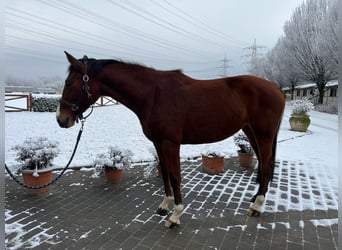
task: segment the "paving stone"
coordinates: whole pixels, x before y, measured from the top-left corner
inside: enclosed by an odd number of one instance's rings
[[[185,210],[180,227],[172,230],[166,229],[163,224],[166,218],[155,214],[156,209],[163,199],[164,191],[161,179],[157,177],[143,179],[143,170],[138,167],[125,171],[123,179],[119,184],[108,183],[103,179],[90,178],[91,172],[73,171],[62,177],[56,185],[52,186],[49,192],[41,195],[30,195],[11,180],[6,178],[5,207],[12,217],[7,218],[5,222],[7,227],[21,225],[28,231],[19,239],[28,245],[30,240],[43,232],[50,240],[44,240],[37,246],[31,249],[96,249],[100,250],[115,249],[240,249],[287,249],[291,250],[302,249],[337,249],[338,225],[331,222],[338,218],[338,212],[336,208],[338,192],[330,187],[321,189],[317,180],[313,177],[307,176],[305,171],[299,170],[311,167],[293,162],[283,162],[278,163],[274,180],[271,184],[262,215],[256,219],[245,216],[250,205],[248,201],[257,190],[255,169],[240,169],[237,159],[225,159],[224,173],[217,175],[208,175],[202,172],[200,160],[182,163],[182,181]],[[309,210],[289,210],[287,204],[298,206],[300,202],[316,205],[323,209]],[[5,237],[9,247],[14,245],[13,241],[18,234],[8,232]],[[329,224],[320,226],[321,221]],[[81,183],[81,185],[71,185],[74,183]],[[286,202],[280,203],[278,199]]]

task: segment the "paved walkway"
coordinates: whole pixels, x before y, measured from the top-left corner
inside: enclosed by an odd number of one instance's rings
[[[255,176],[254,171],[239,168],[236,159],[225,159],[225,173],[218,175],[208,175],[201,172],[201,160],[182,162],[183,188],[185,211],[181,219],[181,227],[171,230],[164,228],[165,218],[154,214],[163,196],[162,180],[155,176],[145,180],[142,166],[125,171],[122,182],[114,185],[106,182],[103,178],[95,179],[91,177],[92,172],[82,171],[70,171],[46,194],[32,195],[6,177],[6,246],[10,249],[86,249],[92,250],[117,249],[258,249],[287,249],[291,250],[302,249],[337,249],[338,227],[337,223],[338,213],[337,209],[338,197],[337,188],[325,181],[317,180],[314,175],[307,174],[313,166],[283,161],[278,164],[273,182],[269,191],[263,213],[259,218],[250,218],[245,215],[250,204],[248,201],[255,192],[257,187],[254,182]]]

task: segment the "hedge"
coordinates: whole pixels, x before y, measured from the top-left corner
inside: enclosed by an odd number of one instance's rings
[[[57,97],[38,97],[32,96],[32,111],[35,112],[56,112],[59,101],[59,98]]]

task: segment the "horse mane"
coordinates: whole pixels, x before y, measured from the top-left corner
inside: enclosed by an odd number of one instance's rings
[[[98,75],[105,66],[111,64],[122,64],[130,66],[137,69],[141,69],[157,71],[162,72],[169,72],[174,73],[183,74],[183,71],[180,69],[171,70],[163,71],[157,70],[151,67],[146,66],[142,64],[135,63],[122,61],[123,60],[107,59],[101,59],[89,58],[87,60],[89,64],[92,71],[97,75]],[[71,64],[68,69],[68,73],[75,69],[74,68]],[[78,59],[83,63],[84,63],[85,59]]]

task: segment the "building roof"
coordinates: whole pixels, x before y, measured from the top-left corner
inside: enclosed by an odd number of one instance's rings
[[[303,83],[299,85],[296,86],[295,89],[307,89],[314,88],[316,87],[316,83],[312,83],[313,82],[309,83]],[[328,81],[326,85],[326,87],[329,87],[338,86],[338,81],[336,80],[331,80],[333,81]],[[290,89],[290,87],[285,87],[281,89],[284,91],[289,91]]]

